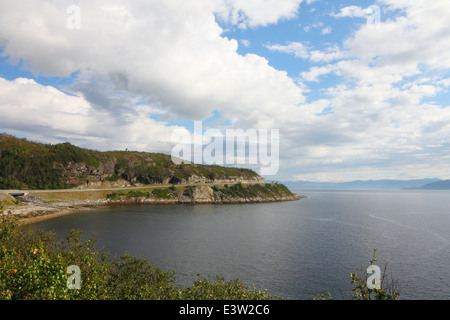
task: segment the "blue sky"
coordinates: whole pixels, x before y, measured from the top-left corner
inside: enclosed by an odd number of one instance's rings
[[[227,0],[111,1],[63,0],[59,1],[5,0],[0,5],[0,131],[48,143],[70,142],[85,147],[101,150],[123,149],[170,153],[174,147],[174,132],[193,135],[194,121],[202,121],[204,129],[276,129],[280,131],[279,171],[268,179],[281,181],[292,180],[337,181],[380,179],[450,178],[450,110],[449,106],[450,30],[447,18],[450,14],[450,4],[444,0],[427,1],[385,0],[361,1],[283,0]],[[68,8],[74,5],[79,9],[77,17]]]

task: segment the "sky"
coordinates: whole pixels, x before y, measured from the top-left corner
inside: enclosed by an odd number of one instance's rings
[[[68,141],[78,146],[99,150],[131,150],[171,154],[177,144],[174,133],[195,136],[195,121],[201,121],[204,130],[213,129],[223,133],[230,129],[278,131],[279,137],[271,147],[278,149],[279,163],[275,172],[266,177],[271,180],[341,181],[383,179],[450,178],[450,23],[450,2],[446,0],[346,0],[334,1],[312,0],[43,0],[1,0],[0,5],[0,131],[30,140],[54,144]],[[240,167],[254,167],[240,162]],[[206,146],[209,140],[203,137]]]

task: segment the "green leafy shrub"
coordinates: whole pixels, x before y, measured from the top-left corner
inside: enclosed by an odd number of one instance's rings
[[[158,198],[167,199],[174,199],[178,197],[175,191],[172,190],[168,188],[157,188],[153,190],[152,189],[152,194],[156,195]],[[174,187],[173,189],[175,189]]]
[[[262,290],[255,288],[252,289],[244,285],[238,280],[227,281],[221,276],[216,275],[214,282],[198,274],[198,278],[191,287],[186,288],[181,292],[180,297],[185,300],[265,300],[277,298],[268,294],[266,290]]]
[[[114,173],[114,174],[110,176],[105,179],[107,181],[115,182],[119,180],[120,178],[120,176]]]
[[[58,242],[53,233],[34,230],[27,226],[19,226],[16,220],[3,216],[1,221],[0,250],[0,299],[18,299],[25,300],[48,299],[98,299],[105,298],[108,291],[106,284],[109,266],[105,256],[100,257],[98,253],[94,248],[95,240],[89,240],[84,243],[80,241],[80,232],[71,231],[64,242]],[[83,290],[68,290],[67,281],[70,275],[66,272],[69,265],[79,265],[81,272],[81,281],[83,285]]]
[[[148,197],[150,193],[139,190],[131,190],[125,195],[128,197],[135,198],[144,197]]]
[[[190,197],[191,199],[193,196],[193,188],[189,186],[190,187],[185,188],[184,192],[183,190],[183,195],[186,196]]]
[[[397,281],[392,278],[387,276],[387,262],[385,261],[384,271],[381,277],[381,286],[379,289],[375,288],[370,288],[367,283],[368,283],[369,276],[368,272],[360,267],[360,274],[350,273],[352,287],[349,299],[352,300],[396,300],[400,294],[397,287]],[[314,299],[329,300],[335,300],[329,292],[318,296]],[[377,260],[376,257],[376,250],[373,250],[372,258],[369,262],[372,267]]]
[[[241,198],[246,198],[259,197],[264,196],[268,198],[270,197],[274,197],[293,196],[292,192],[285,186],[281,184],[275,184],[267,183],[263,185],[259,184],[252,184],[244,185],[240,182],[232,185],[225,184],[223,188],[215,187],[213,189],[214,191],[219,192],[223,195],[232,197]]]
[[[108,298],[118,300],[134,300],[138,299],[159,300],[164,300],[176,298],[177,289],[175,285],[175,281],[174,272],[165,272],[148,263],[146,260],[137,258],[129,255],[125,255],[118,258],[112,263],[107,285],[110,293]]]
[[[114,200],[120,199],[119,198],[119,194],[116,192],[111,193],[106,195],[107,199]]]
[[[354,286],[352,290],[352,295],[350,299],[355,300],[396,300],[400,294],[397,289],[397,282],[391,278],[390,280],[387,276],[387,263],[385,260],[385,265],[383,273],[381,276],[381,288],[378,289],[374,288],[369,288],[367,284],[368,278],[369,275],[367,271],[360,268],[360,275],[355,273],[351,273],[352,283]],[[376,250],[373,250],[373,257],[369,262],[372,267],[377,260],[376,257]]]

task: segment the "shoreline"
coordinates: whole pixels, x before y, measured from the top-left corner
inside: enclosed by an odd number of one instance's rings
[[[183,205],[192,205],[205,204],[214,205],[263,203],[297,201],[307,196],[292,193],[286,187],[282,188],[275,186],[265,188],[249,186],[244,188],[241,184],[229,188],[225,185],[225,189],[219,189],[215,186],[204,185],[190,186],[184,189],[177,190],[166,188],[160,193],[143,188],[135,189],[127,193],[108,190],[79,191],[75,192],[73,190],[63,191],[30,192],[4,193],[3,199],[10,203],[0,212],[4,214],[17,217],[20,223],[29,224],[44,220],[67,215],[78,212],[95,210],[97,208],[108,206],[160,205],[178,204]],[[247,192],[245,188],[253,188]]]
[[[60,202],[57,206],[51,206],[53,205],[46,206],[42,204],[27,204],[27,207],[9,208],[5,209],[4,213],[17,217],[20,224],[30,224],[41,221],[64,216],[85,211],[91,211],[104,205],[100,204],[101,203],[96,204],[85,202],[87,203],[81,203],[73,204],[69,203],[63,206]]]
[[[35,216],[29,217],[20,217],[19,219],[19,223],[22,224],[32,224],[38,222],[60,217],[76,213],[78,213],[83,209],[79,208],[73,208],[71,209],[62,209],[59,211],[52,213]],[[89,208],[85,210],[87,211],[95,209],[96,208]]]
[[[19,223],[24,224],[29,224],[85,211],[89,212],[101,207],[124,206],[147,205],[171,205],[175,204],[184,205],[216,205],[239,204],[248,204],[269,203],[280,202],[297,201],[307,196],[295,195],[289,197],[285,197],[265,199],[233,199],[222,201],[196,201],[184,202],[177,199],[169,200],[141,199],[143,198],[130,199],[113,201],[100,199],[96,200],[61,202],[55,204],[37,203],[29,202],[24,206],[20,206],[13,208],[8,208],[4,209],[4,214],[6,214],[18,217]]]

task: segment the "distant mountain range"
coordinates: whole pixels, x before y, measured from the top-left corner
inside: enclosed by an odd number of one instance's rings
[[[323,182],[301,181],[284,181],[283,184],[292,189],[344,189],[389,190],[414,189],[427,190],[450,190],[450,180],[443,180],[435,178],[427,178],[429,179],[406,180],[391,180],[387,179],[379,180],[370,180],[364,181],[360,180],[345,182]]]
[[[420,188],[417,189],[430,190],[450,190],[450,180],[438,180],[440,181],[433,182],[420,187]]]

